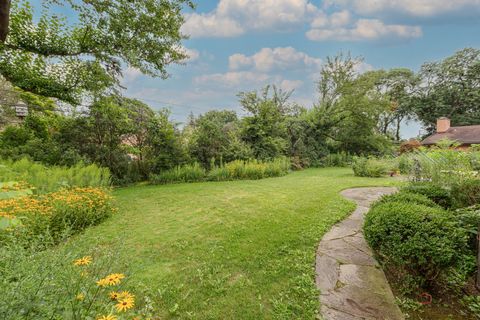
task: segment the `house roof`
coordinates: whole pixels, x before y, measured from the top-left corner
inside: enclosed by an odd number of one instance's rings
[[[456,141],[462,144],[480,144],[480,125],[472,125],[469,126],[450,127],[446,132],[442,133],[435,133],[431,135],[422,141],[422,145],[431,145],[436,143],[443,139],[447,139],[451,140]]]

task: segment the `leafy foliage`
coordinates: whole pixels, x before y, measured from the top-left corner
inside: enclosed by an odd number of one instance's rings
[[[455,125],[471,125],[480,123],[480,112],[477,106],[480,104],[480,50],[471,48],[466,48],[441,61],[435,62],[425,63],[422,67],[419,73],[419,82],[416,88],[417,94],[412,95],[411,104],[411,109],[416,116],[427,128],[430,132],[434,132],[436,120],[441,117],[448,116]]]
[[[414,193],[420,194],[425,196],[444,208],[450,208],[452,205],[452,198],[450,192],[446,189],[441,186],[428,182],[416,182],[418,183],[413,183],[406,186],[403,190]]]
[[[27,159],[23,159],[18,161],[0,161],[0,182],[19,181],[24,181],[31,186],[36,194],[41,194],[59,190],[65,187],[107,187],[111,184],[109,169],[101,168],[94,164],[90,165],[85,165],[81,163],[69,168],[65,167],[52,166],[48,167],[31,161]]]
[[[93,95],[104,92],[118,83],[122,64],[135,68],[148,75],[166,77],[167,73],[165,67],[172,63],[180,63],[187,57],[180,44],[184,37],[180,32],[180,28],[184,21],[181,11],[184,6],[193,6],[189,0],[156,0],[136,1],[116,0],[107,5],[102,1],[46,1],[43,5],[43,12],[36,13],[27,0],[13,2],[10,14],[10,24],[7,38],[0,46],[0,73],[17,87],[45,96],[54,97],[75,104],[79,103],[84,92]],[[60,13],[62,9],[70,10],[74,15],[69,17],[70,21]],[[55,12],[56,6],[60,6],[59,12]],[[37,15],[41,16],[38,20],[33,17]]]
[[[356,157],[353,162],[352,168],[355,175],[361,177],[380,177],[386,175],[392,168],[390,161],[385,160],[381,159],[361,157]]]
[[[446,272],[450,267],[454,267],[462,258],[462,253],[466,253],[468,235],[465,229],[461,228],[450,213],[438,208],[410,202],[401,202],[394,198],[374,207],[367,215],[364,228],[366,238],[368,242],[377,253],[384,263],[400,268],[418,279],[420,285],[432,285],[434,280],[441,274]]]

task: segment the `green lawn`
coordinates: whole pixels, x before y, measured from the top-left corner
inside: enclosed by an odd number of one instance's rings
[[[156,292],[162,318],[223,319],[313,319],[318,308],[317,295],[314,284],[314,260],[316,247],[323,234],[337,221],[343,218],[354,209],[354,205],[343,199],[339,194],[342,189],[360,186],[391,185],[395,181],[385,178],[380,179],[358,178],[353,176],[350,169],[309,169],[283,177],[254,181],[217,182],[123,188],[115,191],[119,212],[115,217],[75,238],[73,244],[77,250],[87,251],[88,246],[98,242],[116,249],[128,259],[130,277],[135,282],[140,281]]]

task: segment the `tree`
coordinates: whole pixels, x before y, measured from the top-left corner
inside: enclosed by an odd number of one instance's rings
[[[388,108],[390,104],[388,97],[378,91],[376,86],[381,78],[382,72],[377,71],[360,74],[356,71],[361,60],[342,55],[332,58],[327,58],[326,65],[322,68],[318,89],[320,96],[319,103],[313,109],[309,117],[313,133],[319,140],[322,136],[333,151],[345,151],[358,154],[364,153],[381,152],[389,141],[377,131],[380,117]]]
[[[191,135],[190,144],[190,151],[193,157],[206,167],[210,166],[212,160],[217,164],[223,161],[227,162],[238,159],[246,159],[251,155],[250,150],[240,138],[239,131],[239,121],[235,112],[227,110],[213,110],[204,114],[193,120],[190,126],[193,130]]]
[[[409,120],[413,117],[410,107],[411,96],[418,84],[418,80],[413,71],[403,68],[399,68],[386,71],[381,70],[378,74],[379,79],[376,85],[376,90],[390,100],[390,106],[380,115],[379,124],[379,131],[386,136],[391,136],[394,140],[399,141],[401,140],[400,133],[402,121]]]
[[[256,159],[269,160],[281,156],[286,155],[288,146],[288,140],[285,120],[288,113],[292,110],[292,105],[287,101],[293,92],[285,92],[276,88],[275,86],[267,86],[260,92],[255,91],[239,93],[240,105],[250,114],[242,119],[242,138],[252,149],[253,155]]]
[[[170,114],[168,110],[164,109],[157,113],[149,119],[146,129],[147,129],[146,144],[147,150],[146,154],[147,160],[151,164],[150,169],[152,173],[160,173],[161,171],[170,169],[177,165],[183,164],[185,157],[185,153],[180,141],[179,133],[176,125],[169,120]]]
[[[78,104],[84,94],[104,92],[118,84],[122,66],[135,68],[148,75],[154,76],[167,77],[166,66],[172,63],[181,63],[187,57],[180,41],[186,37],[180,33],[180,28],[184,21],[181,11],[184,6],[194,6],[190,0],[145,0],[141,1],[119,0],[106,1],[100,0],[53,0],[43,1],[43,11],[34,15],[33,9],[27,0],[20,0],[11,6],[9,0],[0,0],[0,72],[8,81],[24,90],[45,96],[58,98],[73,104]],[[67,18],[53,11],[57,4],[72,13]],[[40,18],[34,19],[37,14]]]
[[[427,129],[430,132],[434,132],[436,120],[441,117],[449,117],[455,125],[471,125],[480,123],[480,49],[467,48],[457,52],[452,56],[441,61],[435,62],[425,63],[422,67],[419,73],[419,81],[416,92],[410,102],[410,106],[417,117]]]

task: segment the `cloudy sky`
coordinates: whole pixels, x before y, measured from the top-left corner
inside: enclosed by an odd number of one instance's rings
[[[239,91],[258,89],[267,84],[274,84],[287,90],[295,90],[293,99],[309,107],[316,101],[315,83],[324,58],[340,52],[349,52],[354,56],[362,56],[365,60],[363,70],[400,67],[407,67],[417,71],[423,62],[442,59],[465,47],[480,47],[480,0],[260,0],[197,0],[197,10],[185,12],[186,22],[182,31],[191,37],[184,43],[191,57],[185,66],[177,65],[170,67],[171,79],[165,80],[148,78],[131,69],[126,70],[124,83],[128,88],[126,95],[142,99],[154,108],[171,107],[173,119],[183,121],[190,112],[197,114],[213,109],[229,109],[240,110],[236,97]],[[404,129],[404,137],[418,135],[418,126],[411,124]]]

